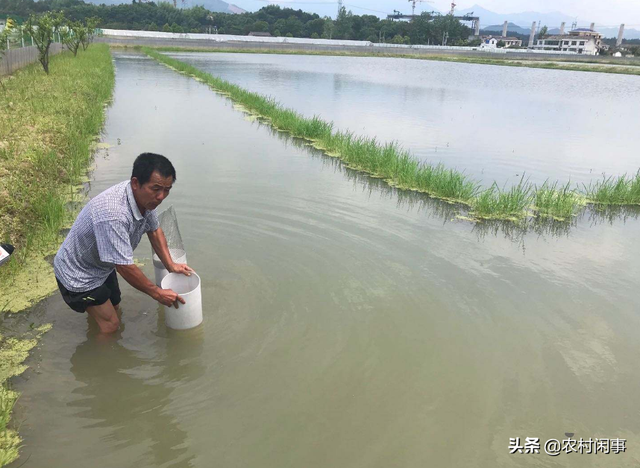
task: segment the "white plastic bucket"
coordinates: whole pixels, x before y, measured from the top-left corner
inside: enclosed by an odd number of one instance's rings
[[[174,306],[164,306],[165,312],[165,322],[167,327],[178,330],[190,329],[199,325],[203,320],[202,307],[201,284],[200,278],[195,272],[188,276],[176,273],[170,273],[162,279],[161,289],[170,289],[177,293],[185,300],[185,304],[178,302],[178,306],[177,310]]]
[[[161,283],[164,277],[168,275],[169,273],[164,266],[162,262],[159,258],[155,252],[152,257],[153,261],[155,276],[155,284],[161,288]],[[179,249],[170,249],[170,253],[172,260],[176,263],[182,263],[186,264],[187,262],[186,251]]]

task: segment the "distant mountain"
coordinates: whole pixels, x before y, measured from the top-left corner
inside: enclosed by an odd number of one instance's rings
[[[508,25],[508,31],[510,35],[514,33],[528,36],[530,33],[530,28],[524,28],[510,22]],[[602,34],[606,38],[617,38],[618,32],[618,28],[598,28],[596,23],[596,30]],[[624,38],[628,40],[635,39],[640,39],[640,31],[633,29],[625,29]],[[503,28],[503,24],[497,24],[488,26],[482,28],[482,32],[501,33]],[[548,28],[548,34],[560,34],[560,29],[558,28]],[[565,33],[569,32],[570,28],[569,24],[565,26]],[[544,22],[542,24],[544,27]]]
[[[456,10],[456,14],[460,15],[473,13],[474,16],[478,16],[480,19],[481,28],[486,31],[502,32],[502,29],[504,21],[509,21],[508,31],[526,35],[530,33],[531,24],[535,21],[537,23],[537,27],[546,25],[549,29],[549,34],[558,34],[561,23],[565,22],[565,31],[568,33],[575,18],[560,12],[541,13],[537,12],[527,12],[508,14],[495,13],[477,4],[470,8],[462,10]],[[617,37],[618,33],[618,28],[599,28],[596,21],[596,30],[602,34],[605,38]],[[640,39],[640,30],[626,28],[624,34],[624,39]],[[579,22],[577,27],[589,27],[591,23]]]
[[[480,20],[481,26],[490,25],[501,24],[505,21],[509,21],[522,27],[530,27],[533,21],[540,21],[543,25],[554,26],[559,26],[563,21],[570,25],[574,18],[560,12],[543,13],[535,12],[527,12],[507,14],[496,13],[486,9],[481,6],[476,4],[470,8],[462,10],[456,10],[456,14],[465,14],[473,12],[474,16],[479,16]]]
[[[236,14],[240,14],[248,12],[247,11],[233,4],[229,4],[228,8],[229,12]]]
[[[597,23],[596,24],[596,30],[602,34],[606,38],[617,38],[619,30],[619,28],[598,28]],[[640,39],[640,30],[625,28],[623,37],[628,40],[635,39]]]
[[[508,33],[514,33],[526,35],[530,34],[530,28],[523,28],[519,26],[514,23],[508,22]],[[490,32],[497,32],[502,33],[503,28],[503,24],[498,24],[494,25],[487,26],[482,28],[483,31]]]
[[[226,2],[222,0],[185,0],[184,5],[188,7],[198,6],[202,6],[208,10],[213,12],[241,14],[247,11],[235,5]],[[178,0],[178,4],[180,4],[182,0]]]

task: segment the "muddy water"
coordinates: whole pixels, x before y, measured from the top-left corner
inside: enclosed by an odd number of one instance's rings
[[[110,342],[99,342],[84,316],[71,312],[57,295],[39,305],[25,321],[53,321],[54,329],[46,335],[28,373],[15,384],[23,392],[16,415],[25,441],[20,462],[25,467],[357,467],[636,466],[640,457],[639,385],[640,321],[637,289],[640,223],[635,217],[607,219],[587,213],[569,230],[540,229],[530,233],[485,229],[454,220],[447,206],[390,190],[383,185],[340,167],[334,160],[247,119],[228,102],[200,84],[138,55],[118,54],[115,99],[109,111],[104,140],[113,146],[98,159],[90,196],[129,176],[133,157],[143,151],[162,152],[174,161],[179,179],[166,203],[175,206],[190,262],[203,279],[204,325],[188,333],[173,333],[165,328],[157,303],[123,284],[123,330]],[[509,437],[565,438],[565,431],[578,437],[627,438],[627,453],[614,455],[509,455]],[[153,275],[147,241],[136,250],[147,274]]]
[[[418,158],[462,169],[486,185],[496,181],[501,185],[519,181],[524,172],[532,182],[540,183],[548,179],[581,184],[600,177],[603,172],[612,175],[636,172],[640,167],[640,159],[635,148],[640,147],[640,136],[636,130],[640,105],[640,77],[620,75],[385,58],[180,53],[173,56],[253,91],[272,96],[285,105],[309,116],[318,115],[335,123],[337,127],[386,141],[398,140]]]

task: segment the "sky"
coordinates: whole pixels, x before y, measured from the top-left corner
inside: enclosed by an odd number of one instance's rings
[[[462,0],[458,0],[457,9],[465,9],[478,4],[488,10],[498,13],[517,13],[527,11],[534,11],[542,13],[557,11],[576,17],[588,19],[602,25],[614,26],[624,22],[629,27],[640,29],[640,0]],[[254,11],[270,3],[275,3],[293,8],[325,15],[335,16],[337,9],[337,1],[325,0],[225,0],[249,11]],[[385,16],[395,9],[410,14],[411,6],[407,0],[343,0],[346,7],[352,10],[354,14],[375,14],[379,16]],[[450,11],[450,0],[433,0],[429,3],[419,3],[415,11],[429,11],[434,8],[442,12]]]

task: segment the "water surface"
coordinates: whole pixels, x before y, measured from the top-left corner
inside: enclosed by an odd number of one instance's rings
[[[548,179],[582,184],[599,178],[604,171],[609,175],[635,174],[640,168],[638,121],[640,117],[640,77],[599,73],[493,66],[391,58],[303,56],[299,55],[180,53],[172,56],[252,91],[271,96],[283,104],[307,116],[320,115],[323,119],[334,122],[338,128],[386,141],[397,140],[421,160],[439,162],[465,171],[486,185],[496,181],[500,185],[514,183],[525,173],[532,182],[541,183]]]
[[[116,54],[117,79],[114,103],[109,110],[104,141],[113,145],[97,162],[90,197],[129,176],[133,158],[142,151],[162,152],[174,162],[179,178],[166,202],[175,206],[190,263],[203,279],[204,324],[185,334],[166,330],[158,305],[120,280],[123,290],[124,330],[109,343],[99,342],[85,317],[68,309],[57,295],[39,305],[25,321],[52,321],[55,325],[30,363],[33,369],[15,383],[22,393],[16,414],[25,443],[17,466],[50,468],[75,466],[110,467],[363,467],[636,466],[639,460],[640,302],[637,292],[640,224],[635,217],[606,219],[587,213],[568,229],[523,233],[487,229],[453,219],[449,205],[388,189],[385,185],[343,168],[336,161],[246,118],[228,102],[201,84],[139,55]],[[580,437],[627,438],[628,453],[616,455],[508,455],[509,437],[563,438],[566,431]],[[136,252],[152,277],[149,245],[144,241]]]

